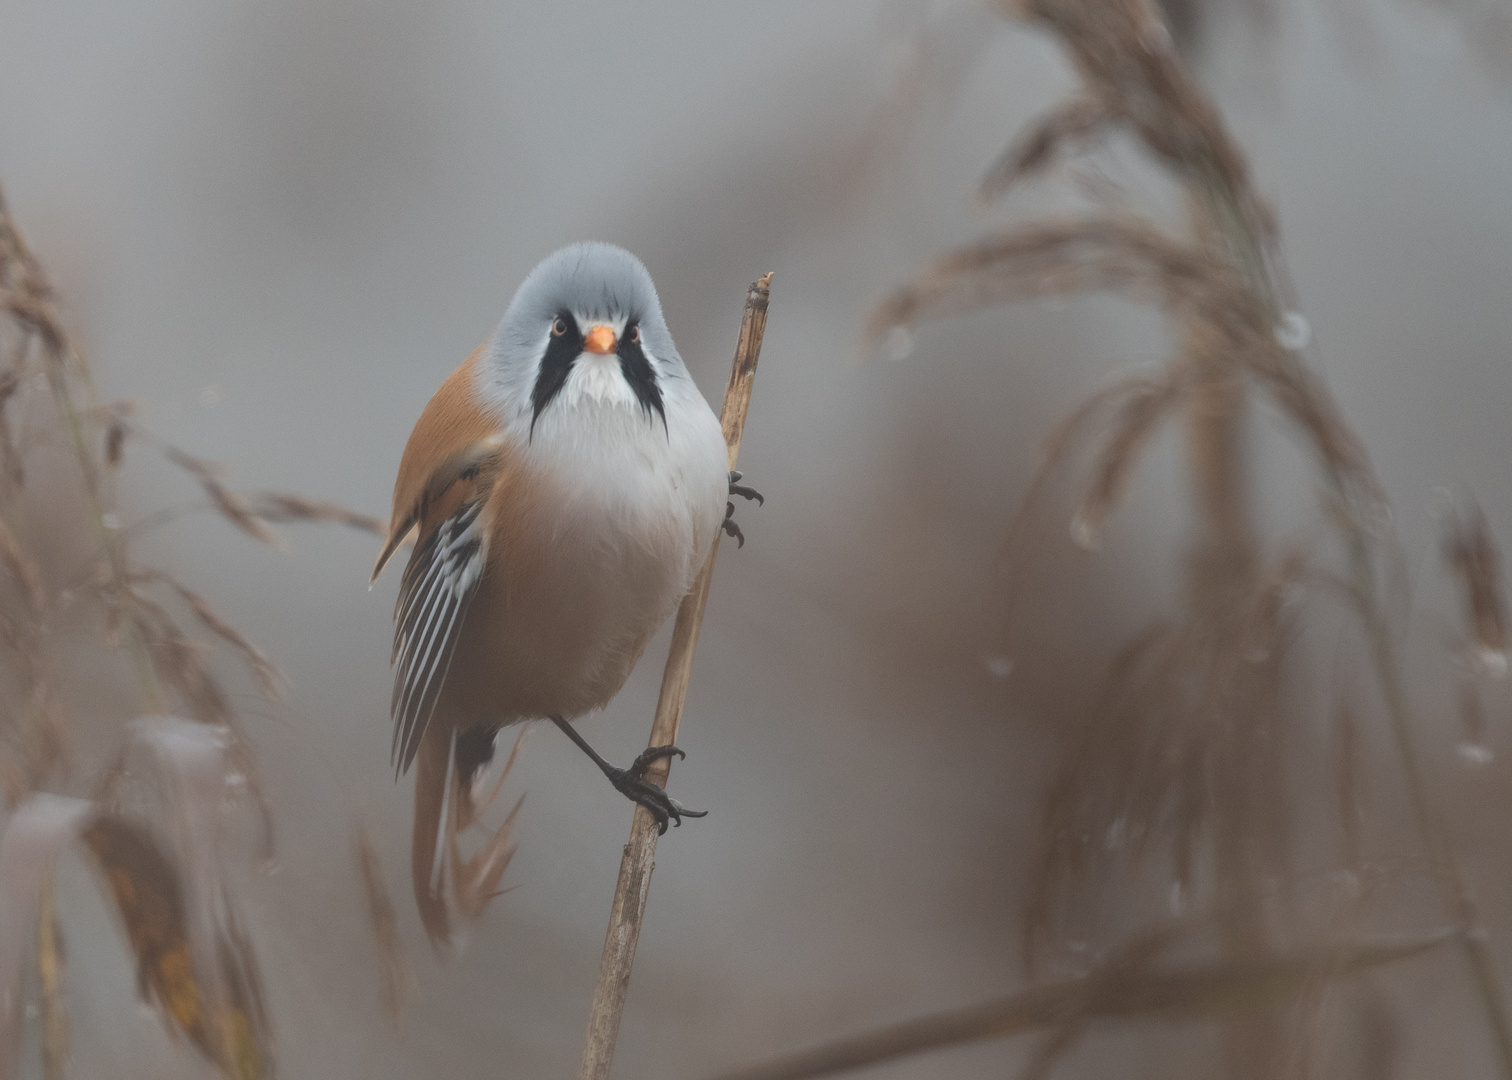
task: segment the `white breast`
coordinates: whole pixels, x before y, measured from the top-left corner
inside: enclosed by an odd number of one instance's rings
[[[510,434],[524,442],[522,460],[550,494],[537,502],[539,550],[528,554],[530,575],[506,597],[500,660],[522,693],[521,710],[537,716],[557,712],[570,717],[604,705],[621,687],[648,640],[689,590],[717,534],[727,496],[727,452],[717,419],[687,377],[663,379],[665,422],[654,411],[648,415],[618,373],[618,363],[596,370],[597,357],[579,360],[568,383],[533,426],[515,424]]]

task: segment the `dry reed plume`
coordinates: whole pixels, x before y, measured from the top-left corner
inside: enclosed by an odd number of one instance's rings
[[[988,204],[1115,131],[1134,140],[1188,208],[1184,230],[1163,225],[1122,198],[1095,192],[1085,215],[1015,224],[941,256],[874,310],[865,340],[898,349],[921,323],[1000,304],[1107,290],[1164,311],[1177,345],[1168,361],[1098,391],[1056,425],[1002,551],[1008,655],[1036,614],[1019,601],[1063,477],[1075,461],[1090,458],[1069,527],[1076,544],[1095,549],[1156,433],[1178,426],[1196,525],[1183,560],[1184,590],[1176,614],[1135,635],[1110,663],[1101,693],[1046,794],[1024,923],[1024,957],[1031,974],[1047,955],[1073,965],[1089,938],[1108,953],[1078,980],[1032,987],[1000,1001],[910,1021],[725,1075],[727,1080],[789,1080],[832,1073],[966,1040],[1029,1030],[1043,1033],[1019,1075],[1048,1076],[1096,1021],[1169,1016],[1221,1021],[1224,1075],[1252,1079],[1321,1075],[1324,997],[1353,992],[1338,977],[1448,939],[1463,952],[1502,1073],[1512,1079],[1512,1027],[1484,925],[1416,750],[1417,726],[1403,677],[1398,627],[1386,609],[1400,565],[1384,494],[1364,446],[1305,357],[1309,335],[1287,282],[1275,219],[1255,190],[1244,155],[1184,67],[1161,15],[1149,0],[1024,0],[1001,7],[1054,38],[1081,80],[1075,95],[1028,129],[989,169],[977,193]],[[1381,708],[1348,698],[1335,717],[1335,802],[1342,841],[1330,858],[1345,886],[1308,907],[1294,806],[1304,723],[1290,690],[1304,666],[1294,647],[1312,615],[1342,600],[1373,674]],[[1380,716],[1393,741],[1428,871],[1439,887],[1448,934],[1430,929],[1408,950],[1357,937],[1374,899],[1405,883],[1406,874],[1385,874],[1366,852],[1361,803],[1360,727]],[[1504,675],[1509,641],[1498,554],[1483,514],[1449,514],[1444,556],[1465,594],[1466,651],[1481,679]],[[1250,460],[1261,405],[1310,453],[1322,500],[1316,525],[1271,550],[1257,529]],[[1202,957],[1209,982],[1184,982],[1165,956],[1174,949]],[[1463,693],[1467,745],[1474,747],[1482,729],[1473,682]]]
[[[170,1034],[181,1035],[227,1077],[250,1080],[272,1074],[272,1033],[254,949],[228,877],[221,822],[228,802],[253,813],[261,859],[273,856],[272,818],[214,653],[235,658],[267,699],[278,700],[284,682],[270,658],[169,570],[138,564],[130,544],[144,533],[188,513],[209,510],[261,543],[282,547],[275,523],[334,522],[382,535],[383,523],[341,507],[282,493],[242,493],[227,485],[221,467],[162,442],[135,422],[129,402],[99,403],[88,366],[61,319],[49,281],[0,196],[0,569],[0,675],[9,691],[0,719],[0,784],[9,811],[0,840],[0,1079],[17,1075],[25,971],[36,971],[43,1073],[50,1080],[64,1076],[68,1052],[62,936],[53,899],[53,866],[62,847],[75,841],[96,870],[136,959],[140,995],[156,1006]],[[123,693],[114,716],[147,715],[115,729],[116,759],[93,776],[78,775],[65,678],[80,679],[78,670],[59,671],[56,641],[87,615],[97,637],[129,659],[137,691]],[[193,480],[205,502],[167,508],[129,521],[114,499],[115,477],[134,452],[155,452]],[[397,1010],[406,981],[388,904],[370,847],[358,845],[378,945],[388,953],[384,998]],[[93,540],[80,565],[67,565],[69,546],[35,523],[44,513],[85,522]],[[99,676],[109,683],[115,675],[106,662]]]

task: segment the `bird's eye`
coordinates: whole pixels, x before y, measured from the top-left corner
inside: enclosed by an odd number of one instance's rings
[[[641,337],[639,325],[635,325],[631,329],[628,335],[628,341],[633,344],[639,344]]]
[[[551,329],[552,336],[561,337],[566,333],[567,327],[564,319],[559,317],[553,321]]]

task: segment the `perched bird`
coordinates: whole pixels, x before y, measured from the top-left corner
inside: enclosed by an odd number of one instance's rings
[[[571,726],[571,721],[606,705],[620,689],[654,633],[691,588],[720,528],[739,538],[729,495],[760,498],[731,472],[720,423],[693,382],[672,341],[649,272],[630,252],[601,242],[564,247],[541,262],[523,281],[493,335],[448,378],[425,407],[405,447],[395,487],[390,532],[373,571],[374,580],[405,539],[415,538],[395,612],[392,754],[401,775],[417,759],[411,876],[423,920],[433,939],[448,937],[441,839],[449,793],[459,814],[470,809],[473,780],[491,758],[498,729],[527,719],[550,718],[590,756],[623,794],[652,811],[661,826],[694,815],[643,776],[651,761],[682,752],[673,746],[648,749],[628,770],[611,767]]]

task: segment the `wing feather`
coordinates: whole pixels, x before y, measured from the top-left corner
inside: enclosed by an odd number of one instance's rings
[[[400,772],[408,770],[435,707],[455,650],[460,623],[477,588],[486,558],[486,533],[478,524],[486,491],[476,493],[420,540],[407,566],[396,613],[395,684],[391,708],[394,727],[392,754]]]
[[[482,510],[493,487],[498,445],[490,440],[452,457],[433,475],[412,515],[420,535],[404,573],[395,612],[395,637],[391,661],[396,675],[390,710],[394,724],[391,752],[397,771],[407,772],[434,713],[456,648],[458,633],[482,575],[487,555],[487,530]]]

